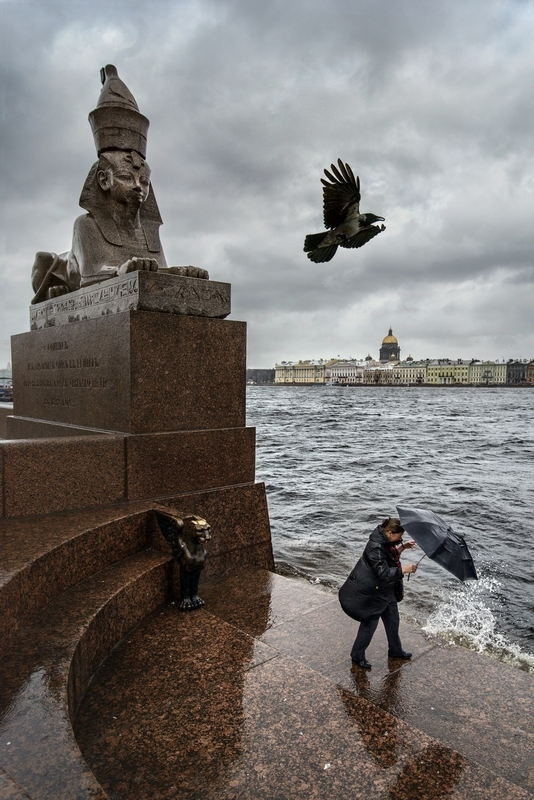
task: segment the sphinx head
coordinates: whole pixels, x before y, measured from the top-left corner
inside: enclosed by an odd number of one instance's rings
[[[101,154],[97,165],[96,178],[99,189],[104,193],[108,202],[116,203],[133,208],[139,208],[147,199],[150,188],[150,169],[144,158],[134,151],[128,152],[116,150],[106,152]]]

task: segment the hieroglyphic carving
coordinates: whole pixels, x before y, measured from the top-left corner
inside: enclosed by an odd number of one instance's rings
[[[231,311],[230,284],[169,274],[149,272],[136,272],[114,278],[96,286],[89,287],[30,306],[30,326],[32,330],[67,324],[85,319],[93,319],[110,314],[134,310],[159,311],[169,313],[219,318],[225,318]]]

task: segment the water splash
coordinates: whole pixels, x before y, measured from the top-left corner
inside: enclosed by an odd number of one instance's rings
[[[485,577],[476,582],[471,582],[461,585],[457,591],[444,593],[437,601],[437,608],[429,616],[422,629],[428,633],[510,664],[527,672],[534,673],[534,656],[523,652],[519,645],[509,641],[505,636],[497,631],[497,621],[492,611],[487,605],[487,597],[501,592],[501,582],[491,577]]]

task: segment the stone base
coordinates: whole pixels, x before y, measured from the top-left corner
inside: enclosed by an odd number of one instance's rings
[[[230,284],[169,274],[140,271],[107,280],[99,284],[87,287],[57,298],[32,305],[30,309],[30,324],[31,330],[64,325],[87,319],[95,319],[112,314],[135,310],[156,311],[184,315],[219,318],[226,318],[231,312]]]
[[[144,311],[126,311],[97,319],[89,319],[56,328],[52,327],[12,336],[14,402],[14,417],[101,431],[128,433],[142,433],[240,427],[245,425],[246,324],[240,322]],[[8,436],[32,436],[31,427],[19,419]],[[52,435],[72,435],[72,431],[57,426]]]
[[[60,437],[70,437],[104,435],[116,435],[117,432],[94,428],[70,425],[62,423],[24,417],[15,416],[11,414],[5,418],[5,438],[10,440],[23,439],[44,439]]]
[[[2,516],[8,518],[84,509],[110,504],[253,483],[255,468],[255,428],[235,428],[132,436],[110,435],[7,441],[0,444],[0,476]]]

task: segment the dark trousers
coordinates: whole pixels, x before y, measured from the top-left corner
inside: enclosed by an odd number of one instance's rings
[[[382,619],[387,637],[389,653],[393,655],[402,654],[402,647],[399,635],[399,624],[400,620],[399,616],[398,605],[396,601],[390,601],[383,613],[378,617],[374,617],[366,622],[361,622],[356,639],[352,647],[351,656],[352,660],[357,662],[365,660],[365,652],[370,643],[378,625],[379,619]]]

